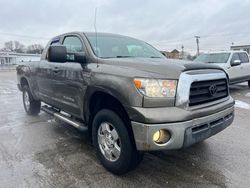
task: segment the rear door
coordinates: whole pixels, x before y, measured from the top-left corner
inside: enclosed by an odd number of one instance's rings
[[[40,61],[39,66],[36,72],[37,76],[37,79],[36,79],[38,83],[39,93],[40,98],[45,102],[51,105],[55,105],[56,103],[55,99],[53,95],[54,94],[52,88],[51,80],[53,80],[54,73],[53,71],[53,67],[49,61],[48,63],[47,56],[46,54],[46,58]],[[60,44],[60,38],[58,37],[54,39],[53,39],[49,45],[56,45]]]
[[[246,80],[250,78],[250,64],[249,59],[247,53],[243,52],[240,52],[239,55],[241,62],[241,69],[243,80]]]

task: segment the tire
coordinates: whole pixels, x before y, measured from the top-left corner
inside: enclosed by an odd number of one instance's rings
[[[97,113],[94,118],[93,123],[92,134],[93,144],[95,148],[97,156],[103,166],[109,171],[114,174],[119,175],[124,174],[133,169],[140,163],[143,158],[143,154],[139,153],[136,149],[134,144],[131,138],[128,130],[123,120],[114,112],[107,109],[103,109]],[[109,151],[113,150],[110,155],[105,155],[109,153],[104,151],[108,148]],[[120,154],[119,151],[117,148],[120,148]]]
[[[248,85],[250,89],[250,81],[248,81]]]
[[[24,108],[27,114],[30,115],[35,115],[39,114],[41,106],[41,102],[34,99],[32,95],[28,86],[26,84],[23,88],[23,102]]]

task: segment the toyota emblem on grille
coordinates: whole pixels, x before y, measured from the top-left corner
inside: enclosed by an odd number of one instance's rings
[[[217,86],[213,84],[213,86],[212,84],[209,88],[209,92],[211,96],[215,96],[217,92]]]

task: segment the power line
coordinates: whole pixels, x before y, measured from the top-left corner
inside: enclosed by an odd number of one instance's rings
[[[153,43],[161,45],[169,45],[173,44],[174,45],[178,43],[183,43],[183,41],[193,40],[192,39],[194,38],[190,36],[191,37],[187,37],[179,39],[173,39],[161,41],[153,42]],[[232,36],[242,35],[243,34],[250,33],[250,31],[242,31],[244,32],[230,33],[221,33],[206,35],[198,35],[201,37],[206,39],[208,38],[217,37]]]
[[[46,37],[34,36],[24,35],[18,34],[8,33],[0,32],[0,35],[12,36],[21,38],[36,39],[44,40],[48,40],[50,39]]]
[[[47,37],[35,36],[26,35],[13,33],[0,32],[0,35],[12,36],[22,38],[32,39],[47,40],[51,39]],[[229,36],[247,34],[245,33],[250,33],[250,31],[241,31],[243,32],[227,33],[221,33],[206,35],[198,35],[201,37],[207,39],[205,38],[218,37]],[[173,43],[177,43],[190,40],[194,38],[190,36],[191,37],[188,37],[177,39],[163,40],[165,41],[157,42],[156,41],[153,43],[160,44]]]
[[[231,36],[236,35],[240,35],[248,33],[250,33],[250,31],[242,31],[242,32],[228,33],[220,33],[208,35],[201,35],[203,39],[204,38],[216,37]]]

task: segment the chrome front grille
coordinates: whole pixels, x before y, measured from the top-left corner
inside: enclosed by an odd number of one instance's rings
[[[189,102],[189,106],[193,106],[202,104],[218,100],[224,98],[228,96],[228,86],[227,79],[219,79],[217,80],[212,80],[200,81],[196,81],[192,83],[190,89]]]

